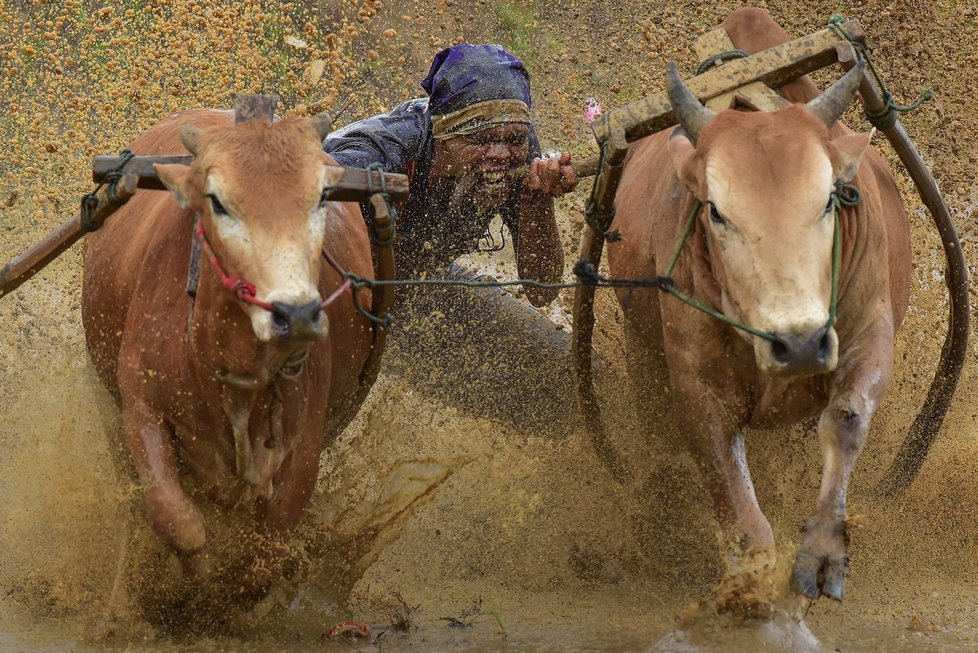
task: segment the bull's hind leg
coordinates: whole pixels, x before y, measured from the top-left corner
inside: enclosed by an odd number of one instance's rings
[[[848,483],[853,466],[863,447],[872,417],[888,385],[892,368],[893,337],[892,328],[882,328],[875,342],[861,343],[851,349],[854,359],[847,360],[845,366],[837,370],[829,401],[819,420],[818,431],[823,454],[822,482],[815,511],[804,527],[804,537],[792,572],[791,585],[794,590],[813,599],[822,595],[838,600],[843,599],[844,583],[848,565],[848,535],[846,525],[846,503]]]

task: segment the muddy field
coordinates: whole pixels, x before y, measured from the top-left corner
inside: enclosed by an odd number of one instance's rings
[[[613,484],[576,428],[530,428],[432,398],[391,360],[359,417],[324,457],[321,482],[299,539],[315,553],[381,525],[380,536],[355,552],[365,570],[346,604],[336,599],[334,567],[313,555],[300,582],[277,588],[236,634],[164,634],[141,622],[123,633],[131,650],[348,650],[349,644],[323,641],[333,624],[351,618],[370,623],[381,638],[353,646],[389,650],[644,650],[664,637],[667,650],[695,650],[689,641],[720,650],[790,649],[859,651],[974,650],[978,645],[978,397],[974,344],[944,428],[918,480],[901,499],[886,503],[871,496],[926,393],[943,340],[946,311],[942,255],[930,220],[888,145],[874,141],[894,167],[912,220],[914,257],[912,305],[899,337],[895,378],[853,476],[849,510],[863,525],[853,535],[846,601],[806,607],[789,600],[774,625],[727,628],[693,617],[717,578],[710,506],[687,460],[656,447],[655,432],[669,428],[668,409],[657,424],[636,424],[627,389],[620,387],[620,321],[609,295],[600,298],[596,347],[608,366],[600,392],[616,446],[631,455],[637,479],[625,488]],[[718,24],[740,2],[652,2],[327,0],[311,3],[129,0],[98,5],[84,0],[0,2],[0,261],[15,255],[72,215],[82,194],[90,189],[89,158],[122,149],[135,135],[177,108],[229,105],[231,91],[279,93],[282,113],[309,113],[354,98],[341,123],[380,111],[417,94],[432,54],[455,40],[500,42],[523,58],[532,74],[535,113],[544,149],[569,149],[581,157],[595,148],[582,116],[589,96],[611,107],[662,89],[666,60],[675,58],[688,75],[695,68],[692,39]],[[102,615],[125,536],[127,505],[137,489],[110,464],[110,444],[118,435],[118,412],[89,365],[80,321],[81,247],[76,247],[15,293],[0,300],[0,625],[0,650],[88,650],[123,646],[84,643],[84,633]],[[822,28],[836,11],[861,20],[880,68],[899,101],[910,103],[929,85],[937,99],[902,120],[938,179],[975,274],[978,143],[972,93],[978,81],[978,9],[960,0],[837,2],[788,0],[767,9],[795,37]],[[747,441],[759,499],[775,530],[783,559],[772,580],[782,584],[818,487],[820,458],[815,430],[800,427],[789,432],[753,432]],[[575,260],[587,186],[558,204],[567,262]],[[502,346],[463,358],[473,368],[507,358]],[[513,267],[505,252],[474,262],[507,276]],[[547,314],[566,326],[570,292]],[[849,125],[867,130],[858,113],[850,111]],[[553,385],[570,387],[571,379],[555,372]],[[685,627],[689,642],[668,634]],[[440,361],[426,374],[438,378]]]

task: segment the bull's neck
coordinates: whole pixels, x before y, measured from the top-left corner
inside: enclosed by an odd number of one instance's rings
[[[849,306],[844,300],[847,294],[852,295],[852,286],[860,282],[859,275],[872,275],[880,273],[879,269],[871,270],[867,269],[859,270],[859,262],[873,259],[866,255],[870,245],[871,232],[874,228],[883,229],[880,225],[871,223],[872,218],[863,204],[849,208],[842,208],[839,217],[841,256],[839,275],[839,306],[840,318],[836,326],[841,336],[847,329],[847,324],[851,319],[852,315],[842,315]]]
[[[286,426],[281,387],[276,385],[283,367],[294,352],[256,339],[249,316],[209,268],[201,271],[196,299],[192,302],[188,326],[188,352],[193,372],[201,384],[218,384],[222,410],[230,427],[233,449],[227,452],[234,457],[224,461],[242,483],[239,498],[263,496],[270,499],[274,493],[273,479],[295,444],[294,434]]]

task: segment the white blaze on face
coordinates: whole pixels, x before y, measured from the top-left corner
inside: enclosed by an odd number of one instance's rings
[[[721,267],[724,311],[753,327],[792,340],[809,340],[828,322],[831,291],[831,268],[834,216],[830,199],[834,184],[832,163],[823,150],[813,145],[802,159],[790,162],[791,174],[771,170],[779,162],[759,162],[751,170],[737,169],[718,156],[707,162],[705,170],[709,197],[718,215],[708,219],[714,263]],[[758,365],[767,371],[780,365],[772,358],[771,346],[761,339],[743,335],[754,342]],[[769,181],[755,177],[766,172],[772,174]],[[835,349],[835,335],[828,333],[831,348]]]
[[[299,307],[322,300],[318,288],[319,260],[323,242],[327,207],[316,201],[299,220],[289,220],[277,228],[260,222],[268,216],[258,215],[243,216],[236,213],[233,202],[226,199],[225,189],[231,189],[215,172],[207,178],[207,193],[217,197],[228,213],[222,214],[213,211],[217,235],[228,254],[228,262],[222,261],[228,274],[239,274],[255,285],[258,299],[270,304],[279,303]],[[266,342],[274,339],[272,313],[250,304],[245,307],[257,338]],[[317,176],[317,199],[325,181],[325,166]],[[269,198],[267,202],[274,202],[276,198]]]

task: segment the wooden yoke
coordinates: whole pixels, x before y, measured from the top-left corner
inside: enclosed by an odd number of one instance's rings
[[[707,101],[706,106],[715,112],[734,107],[738,101],[746,102],[758,110],[765,111],[775,111],[791,104],[776,92],[762,82],[756,81],[747,84],[733,91],[719,95]],[[736,51],[735,46],[723,28],[718,28],[702,35],[694,41],[694,49],[700,61],[702,66],[710,59],[722,53]],[[717,59],[713,65],[720,68],[725,62],[721,59]]]
[[[154,169],[154,164],[178,164],[189,165],[193,159],[192,155],[128,156],[95,156],[92,165],[92,179],[97,184],[106,186],[99,189],[98,203],[83,222],[81,214],[52,231],[40,242],[8,262],[0,271],[0,298],[8,294],[37,273],[87,233],[97,228],[116,210],[126,203],[135,193],[136,189],[165,190]],[[326,177],[329,181],[328,199],[339,201],[360,201],[368,199],[372,189],[380,187],[383,183],[390,198],[396,201],[406,200],[410,190],[407,175],[336,166],[328,166]],[[234,94],[235,123],[258,118],[273,121],[278,96]]]
[[[356,168],[346,168],[338,166],[327,166],[327,178],[337,180],[330,186],[329,199],[337,201],[361,201],[368,197],[370,188],[380,187],[381,180],[379,172]],[[192,155],[161,155],[159,156],[134,156],[124,165],[123,172],[132,172],[138,176],[138,187],[142,189],[155,190],[165,190],[165,187],[156,175],[153,164],[178,164],[189,165],[193,159]],[[384,177],[391,199],[402,201],[407,199],[409,190],[408,177],[402,174],[385,173]],[[93,158],[92,175],[93,181],[101,183],[109,172],[114,171],[121,161],[121,157],[100,155]]]
[[[93,206],[51,232],[41,241],[26,251],[12,259],[0,270],[0,298],[11,292],[59,256],[87,233],[96,229],[115,211],[136,194],[138,177],[128,172],[114,182],[102,187],[95,195],[97,199]]]

